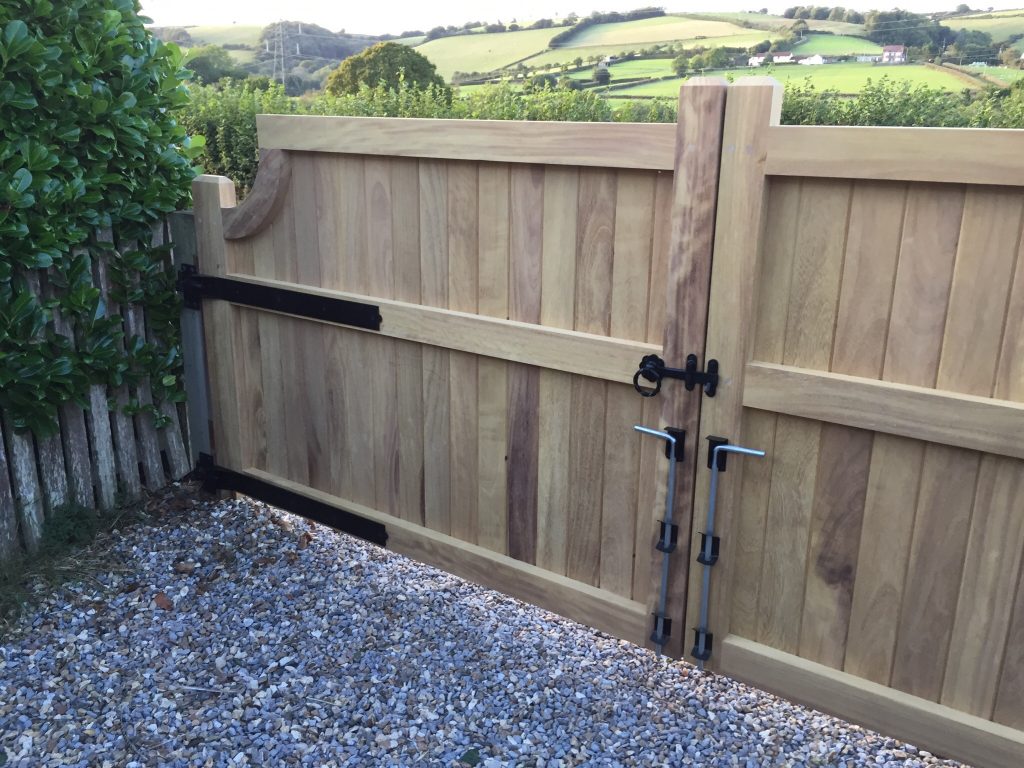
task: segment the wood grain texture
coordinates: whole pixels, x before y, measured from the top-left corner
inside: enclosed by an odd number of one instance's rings
[[[230,240],[244,239],[258,234],[268,227],[279,212],[287,197],[292,169],[291,156],[289,152],[278,149],[261,150],[257,174],[251,190],[240,205],[225,210],[223,228],[224,238]]]
[[[424,420],[422,347],[415,343],[395,342],[395,360],[398,456],[396,514],[406,520],[420,524],[424,522]],[[410,303],[420,303],[422,287],[419,206],[419,163],[415,159],[391,161],[392,227],[394,287],[393,298]]]
[[[721,667],[724,673],[825,712],[829,712],[927,748],[939,754],[981,766],[996,768],[1016,768],[1024,751],[1024,735],[1019,731],[861,679],[855,676],[734,636],[729,636],[723,641]]]
[[[473,543],[478,543],[478,380],[476,355],[453,351],[450,355],[450,364],[451,534],[457,538]],[[478,168],[476,163],[449,163],[448,174],[448,237],[449,249],[448,296],[450,308],[473,315],[478,311],[478,249],[479,245]]]
[[[766,169],[769,175],[931,182],[950,182],[960,184],[1024,186],[1024,134],[1016,130],[872,127],[776,126],[767,130],[768,159]]]
[[[875,434],[865,505],[844,670],[885,685],[890,681],[917,504],[924,450],[922,443],[884,434]],[[963,208],[963,189],[929,186],[911,186],[907,192],[881,379],[894,383],[929,388],[934,386]]]
[[[12,489],[6,450],[4,428],[0,421],[0,562],[9,562],[20,550],[18,531],[18,522]]]
[[[675,127],[667,124],[584,123],[422,119],[418,118],[334,117],[279,115],[257,115],[260,148],[476,161],[669,170],[673,168]]]
[[[18,526],[25,549],[32,555],[38,550],[42,537],[45,513],[43,495],[37,472],[33,436],[29,433],[19,433],[9,427],[4,430],[4,436],[7,441],[7,452],[13,496],[13,508],[17,511]]]
[[[537,565],[558,574],[566,574],[569,504],[572,375],[542,368],[538,384]],[[541,288],[541,322],[544,326],[566,329],[573,329],[576,276],[576,241],[579,174],[577,169],[550,167],[545,170],[542,233]]]
[[[1012,614],[1007,636],[1005,652],[992,719],[997,722],[1024,731],[1024,698],[1019,694],[1024,688],[1024,568],[1023,566],[1012,601]]]
[[[448,351],[437,347],[423,346],[423,361],[424,524],[430,529],[444,533],[450,533],[450,505],[451,483],[450,457],[450,357]],[[443,161],[419,160],[419,201],[421,302],[427,307],[448,307],[448,218],[447,211],[448,189],[448,167]]]
[[[567,576],[597,586],[600,578],[601,528],[607,384],[603,382],[574,375],[571,387],[570,503],[567,530],[572,532],[567,541]],[[580,331],[606,336],[610,333],[611,285],[607,278],[612,269],[613,257],[616,190],[616,175],[611,172],[583,168],[580,172],[576,247],[575,328]]]
[[[527,563],[536,563],[539,472],[539,420],[540,372],[535,367],[517,366],[510,367],[508,383],[508,554]],[[544,170],[538,166],[518,166],[511,169],[509,249],[509,310],[511,319],[531,323],[541,323],[541,296],[538,289],[541,285],[543,242],[544,194]]]
[[[512,544],[511,515],[518,501],[512,498],[510,484],[513,457],[518,462],[520,448],[512,449],[509,433],[517,418],[532,415],[512,413],[509,393],[513,367],[502,361],[480,357],[477,362],[478,454],[478,508],[480,512],[479,544],[495,551],[524,559],[510,549]],[[510,203],[510,170],[503,165],[483,164],[479,168],[478,233],[479,239],[477,305],[479,314],[504,319],[510,317],[510,223],[516,214],[514,201]]]
[[[707,435],[737,436],[742,434],[743,368],[748,359],[747,332],[754,320],[755,279],[759,272],[759,243],[765,211],[766,185],[764,170],[766,126],[779,123],[782,93],[780,84],[768,78],[749,77],[729,87],[723,126],[722,150],[707,330],[707,350],[718,360],[724,375],[715,398],[702,402],[696,460],[699,467],[707,464]],[[730,557],[723,558],[712,587],[708,623],[718,637],[729,632],[730,588],[734,568],[742,567]],[[726,473],[720,486],[718,504],[721,511],[716,527],[731,537],[739,489],[736,474]],[[698,472],[694,498],[694,520],[706,518],[709,477]],[[691,599],[687,606],[687,627],[698,626],[699,606]]]
[[[1024,429],[1024,405],[1017,402],[956,393],[925,387],[877,381],[872,379],[754,361],[745,368],[748,378],[743,400],[746,407],[776,412],[928,441],[958,445],[976,450],[1024,458],[1024,446],[1018,438]]]

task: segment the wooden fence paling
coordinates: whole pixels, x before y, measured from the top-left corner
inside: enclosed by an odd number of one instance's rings
[[[3,437],[3,424],[0,420],[0,565],[13,557],[19,551],[18,525],[5,444]]]
[[[120,491],[126,501],[132,501],[138,498],[143,490],[139,472],[139,462],[132,418],[124,411],[130,402],[128,387],[122,384],[107,396],[112,396],[115,405],[112,414],[112,434]],[[106,306],[107,317],[118,314],[118,305],[111,301],[111,285],[106,254],[99,250],[93,262],[96,284],[99,288]],[[97,241],[113,244],[113,235],[108,229],[97,233]],[[120,343],[119,350],[124,351],[124,344]]]

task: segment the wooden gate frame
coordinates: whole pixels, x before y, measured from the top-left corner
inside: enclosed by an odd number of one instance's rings
[[[718,435],[743,443],[743,407],[756,408],[1024,458],[1024,404],[826,373],[806,375],[785,366],[750,365],[769,175],[1015,186],[1024,186],[1024,131],[779,126],[783,86],[768,77],[750,77],[734,84],[728,89],[707,336],[708,355],[718,358],[724,375],[715,398],[704,401],[700,418],[699,467],[707,464],[707,436]],[[789,698],[975,765],[1017,768],[1024,763],[1024,732],[856,676],[729,633],[732,574],[739,565],[727,551],[735,540],[740,491],[739,472],[725,473],[717,494],[723,557],[712,581],[709,624],[715,646],[710,668]],[[706,511],[709,473],[699,473],[693,518],[700,521]],[[699,577],[690,582],[687,627],[697,627]],[[699,546],[696,530],[691,550]]]
[[[497,358],[628,383],[642,353],[662,354],[670,366],[681,366],[690,352],[703,357],[726,81],[714,78],[695,78],[681,89],[678,125],[578,124],[420,120],[416,119],[259,117],[261,163],[255,187],[242,205],[237,205],[231,180],[203,175],[192,184],[199,259],[202,274],[242,281],[265,288],[287,288],[334,299],[368,301],[368,297],[237,274],[224,243],[256,234],[276,215],[286,196],[291,165],[288,152],[339,152],[370,155],[664,170],[674,171],[667,262],[667,306],[679,314],[665,327],[663,345],[624,341],[427,307],[412,308],[400,301],[373,299],[396,337],[428,344],[446,341],[459,348],[450,328],[487,340]],[[262,483],[328,507],[342,508],[386,528],[388,548],[645,646],[650,644],[651,613],[656,601],[659,569],[652,567],[647,599],[629,599],[321,491],[247,465],[247,449],[240,437],[248,415],[243,412],[244,348],[250,341],[231,319],[235,308],[227,300],[206,300],[204,309],[213,445],[217,465],[232,471],[245,483]],[[677,474],[676,520],[682,533],[673,564],[669,600],[676,626],[665,652],[677,657],[685,654],[683,623],[689,565],[687,546],[697,462],[692,441],[697,429],[701,396],[676,382],[664,386],[660,405],[663,424],[688,430],[690,438]],[[650,511],[651,558],[660,557],[653,546],[665,499],[662,448],[646,440],[641,446],[642,477],[659,486]],[[200,399],[202,387],[195,385],[189,396]],[[586,348],[572,346],[586,340]]]

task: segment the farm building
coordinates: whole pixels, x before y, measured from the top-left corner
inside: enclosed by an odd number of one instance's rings
[[[826,60],[821,54],[817,54],[800,59],[798,62],[800,65],[811,66],[826,64],[828,60]]]
[[[885,64],[899,64],[906,63],[907,59],[907,54],[906,47],[901,45],[890,45],[883,47],[881,62]]]

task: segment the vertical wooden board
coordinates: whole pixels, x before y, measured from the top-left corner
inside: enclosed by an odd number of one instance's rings
[[[96,384],[89,387],[89,408],[86,415],[87,429],[89,438],[90,456],[95,477],[96,499],[100,509],[106,510],[114,507],[117,501],[117,479],[115,455],[111,427],[111,417],[108,403],[107,390],[104,385]]]
[[[529,563],[536,563],[538,501],[539,439],[539,369],[529,366],[515,365],[509,367],[508,402],[508,551],[511,556]],[[540,323],[542,306],[541,294],[544,203],[544,171],[540,166],[516,166],[511,171],[509,245],[509,318],[523,322]]]
[[[422,348],[418,344],[395,342],[397,390],[398,442],[398,489],[397,512],[400,517],[423,525],[423,471],[424,433]],[[392,215],[394,270],[394,298],[416,304],[420,303],[421,289],[419,217],[419,167],[416,159],[394,158],[391,167]]]
[[[814,483],[815,487],[799,651],[801,656],[834,668],[842,668],[851,609],[865,499],[867,488],[873,436],[871,432],[830,424],[822,424],[819,448],[818,471]]]
[[[791,653],[798,651],[801,620],[804,610],[808,558],[817,556],[807,548],[814,527],[820,527],[822,515],[815,516],[814,493],[821,427],[815,422],[780,416],[778,423],[767,517],[759,616],[759,637],[768,644]],[[826,371],[832,346],[850,198],[850,183],[805,179],[800,190],[799,222],[795,235],[783,358],[786,364]]]
[[[424,523],[427,527],[446,534],[450,532],[450,502],[451,480],[450,457],[450,358],[448,351],[433,347],[423,347],[424,469]],[[419,208],[421,301],[425,306],[448,307],[448,275],[449,269],[447,165],[445,161],[419,160]]]
[[[986,718],[991,718],[999,685],[1001,663],[1006,650],[1014,602],[1007,597],[1015,593],[1024,549],[1024,463],[1010,458],[987,455],[982,457],[961,585],[943,684],[941,701],[950,707]]]
[[[731,612],[730,631],[742,637],[754,639],[758,637],[758,609],[765,544],[767,517],[774,463],[777,416],[767,412],[752,410],[744,415],[744,443],[766,451],[766,457],[735,468],[742,472],[741,491],[732,540],[724,542],[728,555],[739,564],[733,573],[731,591]]]
[[[844,670],[882,684],[890,682],[917,500],[917,492],[923,461],[922,444],[879,433],[874,440],[871,459],[844,665]],[[963,206],[963,188],[935,185],[913,185],[907,191],[881,376],[884,380],[923,386],[934,386]],[[857,344],[846,341],[845,330],[839,359],[850,359]]]
[[[819,449],[820,423],[781,415],[777,419],[759,593],[757,641],[794,655],[798,652],[805,583],[805,569],[813,508],[813,493]]]
[[[869,432],[830,424],[822,427],[800,645],[801,656],[840,669],[844,663],[870,469],[873,437]],[[905,186],[856,183],[852,189],[830,370],[841,373],[874,378],[881,376],[906,194]]]
[[[936,701],[941,695],[956,612],[979,471],[979,456],[972,452],[931,444],[926,448],[921,478],[921,495],[917,510],[893,675],[893,686]],[[974,187],[967,189],[935,387],[987,397],[992,392],[998,367],[999,341],[983,338],[1001,333],[1019,236],[1021,215],[1020,199],[996,196],[986,190]],[[944,565],[937,574],[937,561]],[[999,213],[1004,220],[989,217]],[[1005,210],[1007,199],[1013,203]]]
[[[545,369],[539,375],[538,416],[537,565],[559,574],[566,574],[569,503],[572,375]],[[546,326],[573,329],[576,273],[576,239],[579,174],[577,169],[549,166],[545,169],[542,231],[543,241],[541,276],[541,323]]]
[[[979,464],[979,454],[954,447],[929,444],[926,448],[921,474],[919,497],[900,615],[891,686],[935,702],[940,697],[962,569],[966,542],[973,504]]]
[[[9,562],[19,550],[18,531],[18,525],[5,444],[4,426],[0,421],[0,563]]]
[[[290,417],[301,422],[302,441],[296,448],[301,448],[301,459],[310,484],[314,487],[325,490],[330,487],[332,466],[329,454],[329,439],[326,419],[328,382],[325,361],[325,336],[330,330],[320,323],[297,322],[294,353],[298,364],[292,375],[293,382],[301,393],[301,407],[296,407]],[[296,153],[293,160],[291,196],[285,205],[290,206],[294,224],[294,237],[291,256],[295,261],[294,271],[297,282],[303,285],[322,286],[321,257],[319,251],[316,156],[308,153]]]
[[[46,509],[51,512],[67,505],[70,498],[66,468],[65,469],[61,431],[45,437],[38,437],[36,441],[37,459],[39,465],[41,482]]]
[[[284,477],[288,472],[287,464],[285,424],[287,400],[285,396],[282,355],[281,318],[265,312],[257,312],[255,322],[260,342],[258,363],[265,417],[264,430],[266,448],[264,461],[266,469],[273,474]],[[278,268],[275,262],[273,223],[270,228],[253,239],[254,274],[258,277],[278,278]]]
[[[1007,596],[1007,600],[1012,606],[1012,617],[1007,635],[1005,652],[992,719],[997,722],[1019,729],[1024,729],[1024,696],[1020,695],[1024,688],[1024,567],[1022,567],[1016,588],[1014,597]]]
[[[971,187],[966,192],[962,226],[949,299],[937,386],[948,386],[960,392],[983,396],[991,396],[999,357],[1009,289],[1013,281],[1013,272],[1021,239],[1022,203],[1020,195],[999,189]]]
[[[743,430],[746,443],[765,451],[767,455],[761,460],[740,463],[735,469],[742,474],[741,491],[735,524],[735,543],[730,548],[730,556],[743,565],[734,570],[731,588],[731,630],[747,638],[758,638],[759,605],[767,520],[774,460],[777,415],[749,410],[744,416]],[[770,183],[767,195],[763,251],[758,284],[752,353],[753,359],[781,363],[784,355],[787,318],[798,224],[800,219],[801,180],[778,178]],[[697,599],[695,579],[690,600]]]
[[[113,400],[114,406],[110,411],[111,434],[120,493],[125,501],[133,501],[141,495],[142,487],[138,464],[138,456],[134,434],[134,426],[131,418],[125,411],[130,401],[127,385],[121,385],[110,392],[96,393],[103,396],[104,401]],[[108,257],[103,250],[97,249],[93,257],[94,283],[100,290],[106,309],[107,318],[119,314],[118,306],[110,299],[111,285],[109,272]],[[97,234],[97,240],[106,243],[112,243],[112,234],[105,230]],[[94,434],[102,432],[102,427],[95,427]],[[123,342],[118,342],[118,348],[123,350]],[[211,398],[213,395],[213,388],[211,383]]]
[[[510,381],[517,375],[506,362],[481,356],[477,359],[478,393],[478,504],[479,516],[478,544],[498,552],[519,556],[510,549],[509,526],[510,511],[518,500],[509,500],[509,477],[512,452],[509,446],[510,403],[509,398]],[[479,246],[477,311],[483,315],[504,318],[510,317],[509,295],[510,219],[516,214],[510,207],[510,180],[508,166],[486,163],[480,165],[478,179],[478,238]]]
[[[33,439],[30,433],[18,433],[7,426],[3,431],[8,443],[7,450],[14,503],[14,508],[17,512],[22,541],[29,553],[36,553],[42,537],[44,514],[43,497],[38,478]]]
[[[508,497],[514,456],[510,443],[510,388],[520,368],[495,359],[479,357],[477,361],[478,473],[478,543],[495,551],[520,556],[511,550],[510,517],[519,501]],[[510,206],[511,184],[509,166],[483,162],[478,170],[478,280],[477,311],[484,316],[510,318],[510,224],[515,213]]]
[[[572,532],[567,548],[567,576],[594,585],[599,583],[605,432],[606,385],[603,381],[573,376],[571,408],[570,499],[567,530]],[[616,180],[614,173],[595,169],[581,169],[579,177],[577,224],[575,308],[575,330],[608,336],[610,331],[611,283],[608,278],[612,271],[615,220]]]
[[[1024,231],[1022,230],[1021,239],[1018,249],[1015,272],[1007,306],[1007,310],[1002,332],[1002,339],[999,368],[997,372],[994,393],[995,397],[1019,402],[1024,401],[1024,333],[1020,333],[1019,329],[1024,328]]]
[[[915,185],[909,188],[887,340],[883,376],[885,381],[933,387],[938,367],[953,269],[963,213],[964,188],[946,185]]]
[[[605,416],[604,487],[602,502],[600,587],[618,594],[629,597],[632,592],[641,437],[632,428],[642,417],[642,400],[630,386],[609,386]],[[612,273],[610,335],[617,338],[644,340],[647,335],[647,309],[654,226],[655,178],[651,173],[621,171],[617,180]]]
[[[885,351],[897,261],[899,257],[907,195],[906,185],[880,182],[856,182],[853,188],[831,370],[840,373],[875,378],[880,377]]]
[[[264,404],[264,388],[262,370],[262,352],[259,332],[260,324],[259,311],[245,309],[238,307],[234,329],[237,372],[239,379],[239,397],[244,406],[240,411],[243,439],[243,447],[246,467],[266,468],[267,456],[266,415]]]
[[[844,663],[844,671],[884,685],[889,682],[894,654],[897,629],[918,493],[918,482],[923,461],[924,445],[918,441],[876,433],[873,443],[858,552],[856,579],[852,597]]]
[[[475,355],[452,351],[450,355],[450,410],[451,534],[464,541],[476,544],[478,532],[478,389],[477,360]],[[470,162],[451,162],[448,169],[448,290],[449,308],[474,314],[478,309],[478,165]]]
[[[666,489],[666,462],[663,445],[653,439],[642,439],[640,448],[634,546],[632,599],[653,606],[660,585],[655,583],[657,552],[655,548],[659,531],[658,520],[663,518]],[[663,343],[667,312],[666,289],[668,266],[668,253],[672,234],[673,174],[660,171],[655,178],[655,190],[651,262],[647,303],[647,323],[646,340],[652,343]],[[657,402],[658,398],[646,398],[641,403],[641,424],[660,427],[662,404]],[[683,586],[679,590],[684,601],[687,566],[680,562],[675,571]],[[682,520],[680,531],[688,527],[689,509],[680,511],[673,519]],[[683,606],[673,604],[674,615],[682,616]]]

